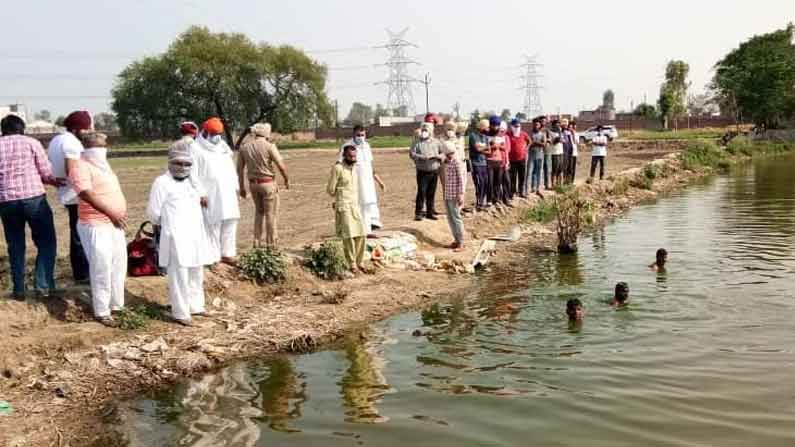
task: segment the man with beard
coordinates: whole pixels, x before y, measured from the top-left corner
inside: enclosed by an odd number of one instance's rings
[[[375,185],[378,184],[382,192],[385,190],[385,184],[373,169],[373,157],[371,148],[366,138],[366,132],[363,126],[357,124],[353,130],[353,138],[347,142],[343,146],[351,144],[357,147],[357,160],[355,167],[357,172],[360,204],[360,211],[368,238],[372,234],[374,229],[381,229],[383,225],[380,219],[380,212],[378,206],[378,198]],[[343,156],[343,150],[341,149],[338,160],[342,162]]]
[[[342,240],[345,258],[352,273],[359,271],[366,272],[363,264],[366,232],[363,224],[359,206],[357,173],[354,167],[357,162],[357,148],[353,145],[346,145],[343,149],[343,160],[339,161],[332,167],[330,176],[327,185],[327,193],[334,198],[335,222],[336,235]]]

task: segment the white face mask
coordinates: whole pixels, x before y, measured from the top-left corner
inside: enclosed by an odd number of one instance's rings
[[[451,130],[448,130],[447,133],[448,138],[455,138],[456,134],[455,131]]]
[[[426,130],[422,130],[420,134],[421,139],[428,139],[429,137],[429,132]]]
[[[512,132],[515,137],[517,137],[519,136],[521,131],[521,127],[517,126],[512,126]]]
[[[359,136],[355,136],[353,140],[356,145],[360,145],[364,143],[365,139],[365,137]]]
[[[220,134],[218,134],[214,135],[208,136],[207,140],[211,143],[215,145],[219,144],[222,140],[222,138]]]

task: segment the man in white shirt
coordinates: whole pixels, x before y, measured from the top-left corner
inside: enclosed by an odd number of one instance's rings
[[[590,179],[591,181],[594,177],[597,164],[600,164],[600,180],[604,179],[605,161],[607,154],[608,137],[603,134],[603,128],[600,124],[597,128],[597,135],[592,138],[592,155],[590,171]]]
[[[83,131],[91,130],[91,115],[86,111],[74,111],[65,118],[64,123],[66,131],[53,138],[48,147],[48,156],[51,162],[54,175],[58,181],[65,182],[69,178],[69,173],[79,161],[84,148],[80,140]],[[76,283],[87,283],[89,279],[89,265],[77,231],[78,213],[78,198],[71,184],[67,184],[58,188],[58,200],[66,207],[69,216],[70,238],[70,261],[73,277]]]
[[[191,177],[202,197],[206,197],[205,221],[207,225],[209,240],[209,252],[211,259],[219,259],[228,265],[236,265],[236,234],[240,216],[238,197],[239,189],[237,169],[231,149],[223,139],[224,127],[220,118],[210,118],[202,126],[202,130],[196,139],[190,146],[193,163]]]
[[[381,179],[374,170],[373,165],[373,157],[371,148],[366,139],[366,132],[363,126],[357,124],[353,130],[353,138],[344,144],[338,157],[338,162],[343,159],[344,146],[353,145],[357,147],[357,161],[354,167],[356,171],[359,184],[358,185],[360,210],[367,237],[373,237],[373,229],[381,229],[382,227],[378,205],[378,198],[375,186],[377,183],[383,193],[385,189],[385,185]]]

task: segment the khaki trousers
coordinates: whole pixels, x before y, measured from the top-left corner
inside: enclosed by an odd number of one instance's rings
[[[277,234],[277,218],[279,206],[278,184],[274,180],[273,182],[259,184],[252,182],[250,186],[252,196],[255,206],[254,233],[254,244],[256,248],[262,245],[263,224],[263,219],[266,236],[265,241],[265,246],[271,247],[275,247],[278,239]]]
[[[361,236],[360,237],[348,238],[343,238],[342,241],[344,254],[350,268],[355,268],[363,265],[363,261],[365,248],[365,237]]]

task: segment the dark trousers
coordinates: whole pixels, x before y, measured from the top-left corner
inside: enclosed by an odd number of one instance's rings
[[[0,211],[7,247],[13,286],[13,294],[18,297],[24,296],[26,289],[25,279],[26,273],[26,248],[25,225],[30,226],[32,239],[37,249],[35,268],[35,286],[37,290],[48,291],[55,288],[54,277],[54,271],[56,255],[56,237],[53,220],[53,213],[44,195],[31,198],[0,203]]]
[[[527,162],[525,159],[520,161],[512,161],[510,165],[510,182],[512,195],[517,194],[526,195],[526,181],[527,175],[526,170]]]
[[[563,172],[564,165],[563,162],[563,154],[551,154],[552,179],[553,186],[557,186],[560,184]]]
[[[601,181],[604,177],[605,165],[605,156],[592,156],[591,162],[590,173],[590,177],[594,177],[596,169],[597,164],[601,165],[600,166],[600,173],[599,177]]]
[[[476,207],[480,208],[484,207],[488,199],[489,189],[489,181],[488,166],[480,166],[472,165],[472,176],[475,189],[476,203]]]
[[[496,204],[499,202],[507,200],[504,191],[504,186],[505,168],[499,164],[493,164],[489,163],[489,179],[490,189],[489,200],[492,204]]]
[[[438,182],[438,171],[423,171],[417,170],[417,193],[415,203],[415,216],[433,216],[437,214],[434,204],[436,190]],[[427,211],[423,212],[424,208]]]
[[[69,215],[70,239],[70,245],[69,254],[73,277],[74,281],[86,281],[89,277],[89,265],[76,228],[78,220],[78,205],[65,205]]]
[[[568,155],[566,158],[565,181],[573,184],[576,176],[577,156]]]

